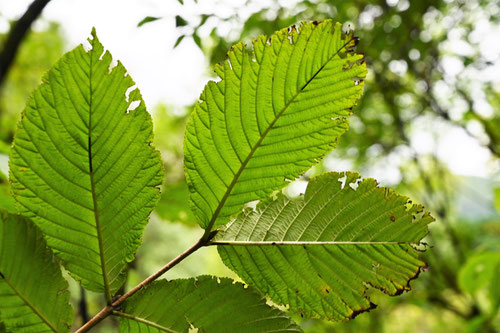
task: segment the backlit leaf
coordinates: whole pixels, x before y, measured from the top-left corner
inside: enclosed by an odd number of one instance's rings
[[[266,300],[254,290],[232,280],[228,278],[219,278],[208,276],[201,276],[196,278],[167,281],[161,280],[154,283],[131,298],[125,305],[124,310],[131,318],[120,318],[120,332],[187,332],[191,330],[201,332],[236,332],[240,333],[269,332],[301,332],[302,330],[283,312],[266,304]]]
[[[428,213],[422,213],[422,206],[409,203],[408,198],[396,194],[391,190],[381,187],[372,179],[360,180],[359,174],[348,172],[343,176],[339,173],[328,173],[312,179],[303,198],[299,200],[291,200],[280,194],[275,200],[262,202],[255,211],[249,209],[232,222],[225,231],[219,233],[212,243],[218,245],[219,253],[225,264],[239,275],[245,282],[271,297],[272,301],[278,304],[287,304],[291,309],[302,316],[326,318],[332,320],[345,320],[374,307],[365,294],[370,285],[390,295],[396,295],[410,289],[409,281],[417,276],[423,264],[414,248],[427,233],[427,224],[434,220]]]
[[[282,29],[269,38],[261,36],[253,41],[253,51],[249,52],[242,43],[234,45],[228,55],[228,60],[214,68],[221,80],[207,84],[192,114],[186,129],[185,146],[186,175],[191,194],[191,206],[204,229],[225,223],[231,215],[240,212],[243,204],[254,200],[261,199],[287,184],[286,180],[295,178],[307,170],[335,146],[338,138],[347,128],[347,117],[361,95],[366,72],[363,55],[352,53],[357,40],[351,33],[342,34],[341,24],[328,20],[321,23],[305,23],[299,28]]]
[[[48,249],[41,233],[31,221],[18,215],[12,215],[0,210],[0,323],[5,324],[5,331],[2,331],[0,326],[0,332],[68,332],[73,322],[73,311],[69,303],[70,296],[68,290],[68,284],[62,276],[59,265],[54,261],[52,251]]]
[[[105,51],[93,30],[90,50],[86,51],[82,45],[64,55],[47,74],[28,102],[17,131],[10,157],[10,174],[14,196],[22,214],[31,218],[43,232],[49,245],[74,277],[82,281],[83,286],[94,291],[105,291],[108,299],[123,283],[122,271],[128,261],[132,260],[140,242],[140,238],[148,217],[160,195],[157,187],[162,181],[163,172],[159,154],[151,145],[152,137],[152,122],[138,89],[132,88],[135,84],[119,61],[113,68],[111,54]]]

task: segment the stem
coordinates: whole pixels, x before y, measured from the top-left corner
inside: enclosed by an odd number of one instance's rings
[[[80,333],[86,332],[96,325],[104,319],[115,312],[119,313],[115,310],[129,298],[141,289],[157,279],[166,272],[203,246],[208,245],[210,240],[214,237],[218,230],[211,232],[209,237],[205,240],[203,237],[182,253],[164,266],[155,273],[144,280],[124,295],[120,297],[110,305],[105,307],[82,327],[75,332]]]

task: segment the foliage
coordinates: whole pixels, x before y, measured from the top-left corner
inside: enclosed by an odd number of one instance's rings
[[[347,128],[347,116],[362,92],[362,79],[366,74],[362,56],[351,52],[357,41],[351,34],[343,35],[339,22],[335,25],[327,21],[319,25],[305,24],[300,29],[300,34],[295,27],[281,30],[268,39],[263,36],[253,42],[253,54],[249,55],[243,44],[236,44],[228,54],[228,61],[216,66],[215,70],[222,80],[217,83],[209,82],[192,114],[186,130],[185,151],[186,178],[191,192],[191,205],[203,228],[209,228],[225,223],[228,217],[238,212],[244,203],[264,198],[272,192],[284,186],[287,179],[292,180],[304,172],[335,146],[337,139]]]
[[[384,305],[388,312],[374,311],[347,325],[335,325],[334,330],[350,332],[414,331],[415,327],[432,332],[453,331],[492,332],[500,330],[500,312],[493,313],[483,306],[485,290],[473,297],[459,286],[458,277],[466,263],[483,253],[498,252],[500,241],[499,217],[492,212],[492,187],[498,187],[499,163],[500,89],[496,75],[491,75],[498,66],[498,52],[488,52],[495,39],[488,31],[498,31],[499,9],[497,1],[448,1],[322,0],[316,1],[298,0],[292,5],[283,6],[283,2],[268,2],[259,7],[250,0],[247,7],[256,10],[245,18],[236,9],[230,14],[218,15],[216,10],[204,12],[187,24],[205,40],[201,48],[212,64],[221,61],[228,46],[238,40],[248,41],[251,36],[260,33],[267,34],[281,26],[292,24],[301,20],[329,18],[352,22],[362,42],[357,50],[363,52],[371,70],[365,81],[364,96],[350,120],[350,129],[342,138],[337,149],[324,159],[325,163],[317,169],[339,170],[339,165],[351,165],[363,174],[394,175],[380,180],[386,184],[400,184],[398,190],[418,200],[434,213],[439,222],[432,225],[428,241],[433,244],[433,251],[423,254],[430,267],[413,286],[419,290],[406,296],[404,305],[399,299],[390,299]],[[457,177],[447,167],[453,163],[438,155],[443,152],[440,140],[448,132],[462,130],[490,151],[493,170],[490,174],[478,173],[473,177]],[[445,148],[448,155],[469,157],[458,143]],[[315,321],[310,330],[329,331],[332,327]],[[309,180],[311,172],[301,178],[305,181]],[[184,34],[189,30],[183,27],[178,32]],[[228,33],[221,27],[232,26]]]
[[[70,273],[82,281],[83,286],[93,291],[106,292],[108,301],[124,282],[122,272],[127,262],[132,260],[148,216],[160,195],[157,187],[163,178],[159,155],[150,145],[152,138],[152,123],[138,90],[126,91],[135,84],[120,63],[108,73],[112,57],[102,47],[93,31],[90,51],[86,52],[82,45],[64,56],[43,79],[44,83],[37,89],[28,103],[19,126],[11,153],[10,173],[14,195],[19,205],[20,212],[29,217],[37,224],[46,236],[48,245],[52,247]],[[132,103],[139,103],[135,109],[130,110]],[[72,233],[72,238],[64,237],[64,233]],[[82,266],[82,256],[87,263]]]
[[[369,284],[394,296],[409,288],[409,282],[425,264],[417,258],[416,247],[427,232],[427,225],[433,218],[421,207],[387,189],[377,187],[374,180],[359,181],[359,174],[347,173],[345,183],[341,187],[339,174],[327,174],[312,181],[303,201],[292,201],[279,193],[274,201],[270,196],[318,162],[336,143],[337,139],[347,128],[347,117],[361,95],[366,70],[363,56],[353,52],[357,41],[351,30],[343,32],[341,24],[326,20],[280,30],[269,38],[262,36],[255,39],[252,52],[237,43],[228,54],[228,60],[215,67],[221,81],[208,83],[187,125],[185,144],[186,174],[194,213],[205,232],[198,241],[162,268],[122,296],[127,263],[133,259],[149,214],[159,198],[158,186],[163,178],[159,154],[152,146],[152,123],[139,93],[121,63],[113,67],[110,53],[105,51],[93,30],[88,51],[81,45],[63,56],[46,75],[28,102],[17,131],[10,157],[10,181],[19,212],[36,224],[54,253],[73,277],[80,281],[84,288],[103,293],[108,304],[78,332],[85,332],[110,315],[121,316],[121,330],[139,332],[155,328],[163,331],[198,329],[220,331],[221,327],[257,331],[301,331],[280,309],[266,304],[263,296],[267,294],[278,303],[289,305],[289,313],[343,320],[373,307],[363,293]],[[240,275],[250,287],[234,284],[231,280],[205,276],[195,279],[152,282],[201,247],[218,245],[223,260]],[[33,243],[19,242],[12,246],[3,236],[1,246],[12,265],[1,269],[4,282],[24,265],[24,257],[15,255],[17,247],[30,247]],[[235,227],[244,232],[250,226],[276,244],[271,246],[250,233],[251,251],[233,239]],[[54,276],[35,273],[28,282],[50,293]],[[230,249],[248,257],[240,262],[251,268],[240,269]],[[66,324],[69,315],[62,305],[54,308]],[[314,273],[319,275],[304,285],[296,278]],[[298,292],[278,290],[279,278]],[[242,208],[254,200],[262,200],[255,211]],[[67,297],[62,283],[51,297]],[[296,259],[296,276],[286,272]],[[68,326],[50,326],[56,332],[68,331]],[[339,287],[348,278],[353,291]],[[228,228],[217,236],[218,228],[228,222]],[[33,236],[41,247],[46,247],[39,236]],[[351,269],[345,269],[347,257],[351,259]],[[270,225],[268,214],[277,211]],[[59,267],[53,262],[48,265],[57,271]],[[0,317],[9,312],[0,307]],[[42,267],[44,262],[39,260],[34,266]],[[234,315],[227,317],[228,307]],[[49,250],[39,252],[46,257]],[[242,223],[249,218],[253,224]],[[322,226],[326,232],[317,234]],[[379,230],[371,237],[369,232]]]
[[[218,244],[219,252],[223,261],[249,284],[254,285],[261,291],[269,295],[276,304],[290,304],[290,309],[298,312],[301,316],[327,318],[332,320],[345,320],[375,306],[365,297],[367,285],[381,290],[390,295],[397,295],[409,289],[408,281],[416,277],[425,263],[417,259],[417,255],[412,246],[419,243],[427,232],[427,224],[434,220],[428,213],[421,214],[423,207],[410,203],[406,197],[398,196],[388,189],[377,187],[373,178],[361,181],[359,173],[347,173],[342,176],[338,173],[327,173],[310,181],[303,199],[293,201],[279,194],[275,201],[262,202],[255,211],[247,211],[230,224],[226,230],[215,237],[213,243]]]
[[[72,324],[74,315],[69,302],[68,284],[62,276],[60,266],[52,260],[53,254],[47,246],[42,234],[29,219],[16,215],[12,215],[0,210],[0,320],[5,326],[7,332],[61,332],[68,331]],[[42,285],[38,284],[42,280]]]
[[[277,309],[267,305],[265,299],[254,290],[245,288],[244,284],[236,283],[228,278],[218,278],[211,276],[200,276],[195,279],[181,279],[170,281],[163,280],[155,282],[132,298],[127,304],[125,309],[126,313],[131,314],[133,318],[124,317],[120,319],[120,332],[126,332],[149,331],[147,326],[169,332],[184,332],[194,327],[205,332],[220,332],[224,331],[239,332],[273,331],[280,332],[301,332],[302,330],[285,315]],[[206,315],[207,309],[210,309],[210,316]],[[142,317],[148,320],[141,321]],[[230,312],[231,318],[227,319]]]

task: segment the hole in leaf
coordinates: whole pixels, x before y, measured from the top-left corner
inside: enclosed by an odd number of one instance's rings
[[[134,101],[132,101],[129,105],[127,109],[127,113],[131,113],[130,112],[135,110],[140,105],[140,101],[138,100]]]
[[[137,87],[138,86],[134,85],[130,87],[126,90],[125,95],[126,101],[128,104],[129,100],[130,94],[133,90],[137,89]]]
[[[344,189],[347,178],[347,176],[345,173],[344,176],[340,178],[338,178],[338,180],[341,184],[341,189]]]

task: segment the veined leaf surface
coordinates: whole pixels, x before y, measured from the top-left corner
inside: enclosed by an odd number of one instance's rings
[[[369,285],[392,296],[409,289],[409,280],[416,277],[424,263],[420,261],[414,248],[427,233],[427,224],[434,220],[428,213],[422,213],[422,206],[409,203],[408,198],[396,194],[391,190],[379,187],[373,179],[360,180],[359,174],[347,172],[344,179],[340,173],[328,173],[312,179],[302,200],[291,200],[280,194],[275,201],[263,201],[255,211],[248,210],[233,221],[226,230],[218,234],[212,242],[218,246],[219,253],[224,263],[238,274],[245,282],[266,294],[277,304],[289,304],[290,309],[303,316],[326,318],[332,320],[345,320],[375,306],[364,295]]]
[[[96,291],[105,291],[108,301],[122,283],[121,273],[128,260],[132,260],[148,217],[159,196],[158,186],[161,182],[163,173],[159,153],[151,146],[152,136],[152,122],[138,89],[132,89],[134,83],[120,62],[111,69],[111,54],[105,51],[93,30],[90,50],[86,51],[82,45],[63,56],[47,74],[28,102],[17,131],[10,158],[10,175],[13,185],[13,192],[22,214],[32,218],[45,235],[47,241],[72,275],[81,280],[84,287]],[[133,103],[139,105],[131,111]]]
[[[215,332],[236,332],[240,333],[271,332],[303,332],[300,328],[283,312],[266,304],[266,300],[253,289],[247,287],[228,278],[219,278],[208,276],[201,276],[196,278],[175,280],[170,281],[162,280],[155,282],[129,300],[123,309],[131,318],[120,318],[120,332],[188,332],[190,328],[206,333]]]
[[[350,111],[361,95],[366,70],[362,55],[353,53],[357,40],[351,33],[343,35],[341,24],[328,20],[321,23],[304,23],[300,28],[282,29],[269,38],[262,36],[253,41],[253,52],[247,51],[242,43],[234,45],[228,55],[228,60],[214,69],[222,80],[207,84],[188,122],[185,140],[185,156],[186,176],[191,194],[191,205],[203,228],[227,222],[228,217],[239,212],[245,203],[265,197],[273,191],[286,185],[286,179],[293,179],[308,169],[334,147],[339,136],[345,132]]]
[[[41,233],[35,225],[26,218],[16,215],[12,215],[0,210],[0,323],[4,324],[6,332],[69,332],[74,317],[72,308],[69,303],[70,296],[67,282],[62,276],[59,265],[54,261],[52,251],[48,249]]]

